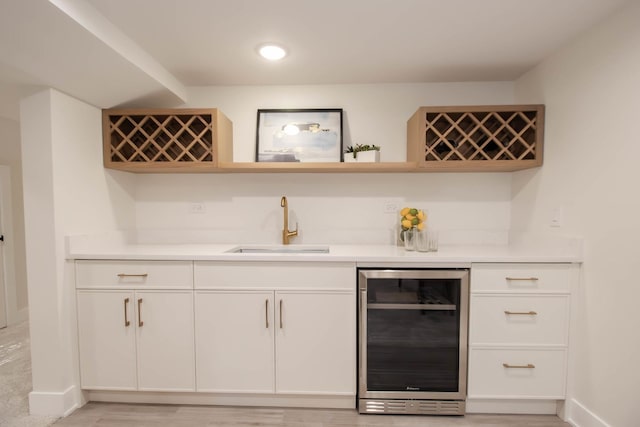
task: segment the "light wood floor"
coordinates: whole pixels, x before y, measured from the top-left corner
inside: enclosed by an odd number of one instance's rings
[[[128,426],[143,427],[147,426],[206,427],[228,426],[237,427],[281,426],[286,427],[302,426],[307,427],[345,427],[349,426],[368,427],[392,426],[397,427],[521,427],[562,427],[570,426],[554,416],[544,415],[517,416],[513,415],[468,415],[461,417],[421,416],[360,415],[354,410],[255,408],[167,405],[121,404],[107,403],[89,403],[69,416],[56,422],[54,426]]]

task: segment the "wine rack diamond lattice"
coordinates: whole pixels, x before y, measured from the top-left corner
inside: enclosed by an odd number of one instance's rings
[[[416,162],[423,167],[430,167],[455,170],[515,170],[538,166],[542,164],[543,105],[529,106],[448,107],[421,107],[408,122],[408,159]]]
[[[137,171],[144,168],[175,170],[181,168],[190,168],[194,166],[215,167],[221,153],[228,151],[219,149],[218,144],[221,137],[220,128],[230,128],[231,122],[215,109],[203,110],[105,110],[103,114],[103,123],[105,154],[105,167]],[[225,131],[223,136],[230,137],[230,131]]]

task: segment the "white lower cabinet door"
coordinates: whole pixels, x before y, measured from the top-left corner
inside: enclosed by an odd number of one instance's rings
[[[355,395],[356,383],[356,338],[355,293],[333,292],[277,291],[275,295],[276,321],[276,392],[284,394],[288,393],[303,394],[334,394]]]
[[[469,356],[468,396],[472,398],[495,398],[508,399],[512,398],[533,399],[564,399],[565,395],[566,359],[566,352],[565,348],[551,349],[503,349],[488,348],[484,349],[471,349]]]
[[[218,392],[274,393],[274,320],[273,291],[197,291],[195,298],[197,385],[197,391]]]
[[[136,390],[136,342],[134,316],[134,293],[130,291],[90,291],[78,290],[77,295],[79,354],[80,362],[81,387],[85,389],[118,390]]]
[[[139,390],[154,391],[195,391],[195,365],[194,342],[193,305],[193,291],[137,291],[135,296],[136,316],[137,336],[138,386]]]

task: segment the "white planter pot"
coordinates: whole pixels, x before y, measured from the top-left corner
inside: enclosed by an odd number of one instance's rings
[[[353,163],[357,162],[357,160],[353,155],[353,153],[344,153],[344,157],[343,158],[345,163]]]
[[[370,151],[363,151],[357,152],[356,158],[358,163],[359,162],[379,162],[380,160],[380,152],[376,150],[372,150]]]

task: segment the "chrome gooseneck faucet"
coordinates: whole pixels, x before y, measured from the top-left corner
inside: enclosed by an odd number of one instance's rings
[[[298,234],[298,225],[296,222],[296,228],[294,231],[290,231],[288,227],[289,227],[288,209],[288,204],[286,196],[282,196],[281,201],[281,205],[284,209],[283,227],[282,236],[282,245],[286,245],[290,243],[290,237],[297,236]]]

